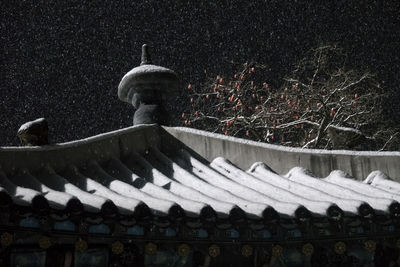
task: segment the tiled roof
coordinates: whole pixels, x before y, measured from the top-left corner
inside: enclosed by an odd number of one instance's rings
[[[210,220],[241,220],[246,219],[271,222],[279,218],[302,221],[312,218],[339,220],[345,217],[363,217],[384,216],[389,218],[400,217],[400,184],[391,180],[379,172],[373,172],[363,182],[352,179],[343,172],[334,170],[327,178],[316,178],[306,170],[295,166],[285,175],[277,174],[264,163],[256,163],[247,171],[240,169],[223,157],[217,158],[210,163],[205,160],[170,136],[166,137],[161,128],[154,132],[159,135],[156,141],[150,141],[149,132],[141,131],[140,127],[69,144],[36,148],[1,149],[0,164],[7,167],[0,171],[0,206],[14,204],[19,207],[30,207],[38,213],[48,212],[78,214],[82,212],[110,217],[117,216],[121,218],[165,217],[173,220],[180,218]],[[17,168],[10,163],[19,159],[18,153],[25,153],[25,162],[18,162]],[[38,157],[33,165],[27,161],[33,157]],[[97,149],[88,146],[100,144]],[[51,159],[55,154],[60,159]]]

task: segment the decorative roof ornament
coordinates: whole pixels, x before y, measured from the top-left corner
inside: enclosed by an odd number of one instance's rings
[[[24,123],[19,129],[17,133],[17,135],[22,145],[29,146],[37,146],[46,145],[49,143],[48,140],[48,123],[46,119],[44,118],[40,118],[35,120]]]
[[[131,104],[137,109],[134,116],[134,125],[141,124],[151,124],[155,123],[162,124],[168,124],[168,115],[167,111],[168,105],[167,100],[177,95],[179,88],[179,80],[177,74],[173,71],[167,68],[155,65],[153,65],[150,57],[148,45],[144,44],[142,47],[142,54],[140,66],[134,68],[123,77],[118,87],[118,93],[119,99]]]
[[[152,64],[151,57],[148,51],[148,45],[146,44],[145,43],[142,47],[141,64],[139,65],[147,65]]]

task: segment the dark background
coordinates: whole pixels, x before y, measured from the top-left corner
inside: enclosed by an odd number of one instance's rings
[[[296,61],[309,49],[324,42],[333,42],[342,47],[349,53],[349,64],[356,68],[377,73],[378,79],[391,97],[387,112],[396,119],[400,116],[399,99],[400,66],[399,51],[400,46],[399,1],[284,1],[280,0],[204,1],[132,1],[97,1],[93,0],[67,1],[18,1],[2,0],[1,5],[1,25],[0,136],[0,145],[17,145],[16,132],[22,123],[40,117],[46,117],[49,122],[51,142],[61,142],[89,136],[132,125],[133,107],[117,99],[117,88],[120,80],[126,72],[140,63],[141,45],[145,43],[150,44],[153,63],[174,69],[180,76],[183,90],[188,82],[198,86],[204,78],[204,68],[211,75],[229,73],[236,65],[247,61],[267,64],[271,69],[264,74],[272,84],[278,85],[284,74],[289,73]],[[175,106],[184,108],[184,104]]]

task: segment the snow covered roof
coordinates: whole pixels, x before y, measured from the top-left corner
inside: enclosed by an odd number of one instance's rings
[[[29,207],[38,213],[50,211],[57,213],[100,215],[100,217],[139,218],[150,217],[167,218],[171,221],[185,216],[188,222],[192,220],[226,222],[249,220],[268,223],[279,219],[300,222],[313,218],[319,220],[339,221],[345,218],[372,218],[377,215],[388,219],[400,217],[400,184],[391,180],[382,173],[373,171],[363,182],[354,180],[341,171],[334,171],[326,178],[316,178],[307,170],[295,166],[285,175],[277,174],[264,163],[256,163],[248,170],[242,170],[223,157],[218,157],[210,163],[157,125],[137,126],[74,142],[38,147],[0,148],[0,206]]]
[[[267,163],[269,167],[280,174],[287,173],[295,166],[300,166],[306,168],[319,177],[323,177],[328,176],[333,170],[340,170],[344,171],[357,180],[363,180],[372,172],[378,170],[383,172],[395,181],[400,182],[400,151],[360,151],[338,150],[308,149],[282,146],[233,137],[186,127],[164,127],[169,133],[209,161],[221,156],[225,157],[242,169],[247,169],[255,162],[261,161]]]

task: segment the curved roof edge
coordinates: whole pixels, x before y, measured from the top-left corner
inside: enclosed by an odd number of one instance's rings
[[[159,147],[161,142],[160,129],[158,125],[150,124],[152,125],[140,125],[126,128],[110,132],[79,140],[63,143],[40,146],[0,147],[0,168],[6,172],[13,172],[20,169],[27,169],[31,171],[36,171],[48,165],[52,166],[53,169],[58,170],[63,169],[69,165],[75,165],[80,166],[89,159],[101,162],[113,157],[119,158],[122,156],[127,155],[133,152],[143,152],[150,146]]]
[[[134,132],[142,131],[145,129],[158,128],[157,124],[149,124],[147,125],[138,125],[116,130],[109,132],[96,135],[85,138],[80,139],[61,143],[56,143],[47,145],[39,146],[0,146],[0,151],[42,151],[58,149],[62,149],[71,147],[75,147],[80,145],[87,144],[98,141],[104,140],[121,135],[128,134]]]
[[[206,131],[192,128],[184,127],[163,127],[167,130],[173,129],[175,131],[184,132],[192,134],[200,135],[238,143],[248,145],[266,148],[274,150],[278,150],[287,152],[298,153],[326,154],[331,155],[340,155],[363,156],[391,156],[400,157],[400,151],[363,151],[341,150],[334,150],[314,149],[293,147],[289,147],[280,145],[269,144],[267,143],[239,138],[237,137],[227,136],[217,133],[213,133]]]
[[[386,174],[395,180],[400,181],[400,152],[355,151],[337,150],[307,149],[286,147],[242,139],[185,127],[164,127],[169,133],[206,159],[210,161],[220,156],[230,159],[234,164],[243,169],[248,169],[255,162],[266,162],[272,169],[281,174],[289,172],[293,166],[299,166],[308,169],[320,177],[328,176],[332,170],[341,170],[345,172],[359,180],[363,180],[372,172],[378,170]]]

